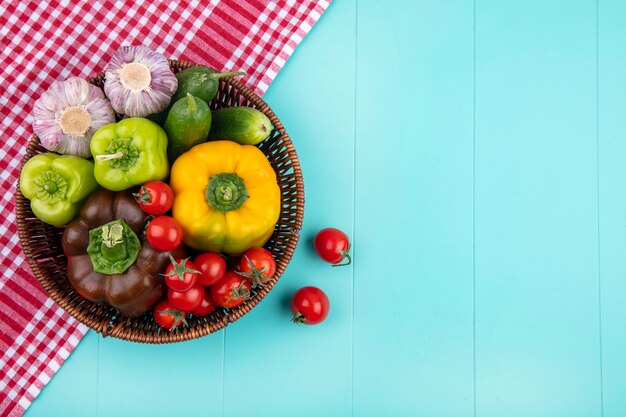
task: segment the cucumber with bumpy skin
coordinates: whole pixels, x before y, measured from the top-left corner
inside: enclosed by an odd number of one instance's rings
[[[187,93],[186,97],[182,98],[174,103],[172,107],[169,111],[165,120],[164,127],[168,137],[168,145],[167,152],[170,163],[173,163],[176,158],[194,146],[206,140],[211,125],[212,119],[211,112],[206,102]]]
[[[249,107],[241,106],[235,107],[225,108],[213,111],[211,129],[209,133],[209,140],[228,140],[236,142],[243,145],[255,145],[266,139],[270,134],[272,130],[272,126],[270,121],[262,112]]]

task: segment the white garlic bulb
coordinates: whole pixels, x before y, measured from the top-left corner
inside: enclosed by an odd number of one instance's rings
[[[164,110],[168,105],[178,86],[178,80],[169,67],[167,59],[162,55],[144,46],[125,46],[116,51],[105,69],[105,75],[104,90],[116,112],[133,117],[143,117]]]
[[[80,78],[73,77],[63,81],[55,81],[51,85],[34,104],[34,119],[33,126],[34,132],[40,139],[42,146],[50,151],[87,158],[91,157],[90,146],[90,140],[97,129],[107,124],[115,122],[115,113],[109,102],[105,97],[101,89]]]

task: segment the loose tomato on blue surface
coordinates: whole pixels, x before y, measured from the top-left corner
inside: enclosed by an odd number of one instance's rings
[[[325,228],[318,232],[314,240],[315,250],[322,259],[334,265],[331,266],[343,266],[351,264],[351,258],[349,254],[350,244],[348,236],[340,230],[335,228]],[[344,259],[347,259],[347,263],[341,264]]]
[[[330,303],[326,294],[319,288],[311,286],[300,288],[293,296],[291,304],[291,310],[294,315],[292,321],[296,323],[301,323],[311,325],[318,324],[325,320],[328,315],[330,308]]]

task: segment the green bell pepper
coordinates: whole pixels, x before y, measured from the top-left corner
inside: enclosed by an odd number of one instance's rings
[[[94,166],[91,162],[80,157],[69,155],[62,156],[52,153],[44,153],[35,156],[28,160],[22,169],[20,176],[20,189],[23,195],[30,200],[31,208],[36,217],[45,222],[57,226],[65,225],[78,215],[82,201],[98,187],[93,172]]]
[[[94,172],[97,182],[105,188],[114,191],[119,191],[154,180],[162,180],[168,175],[169,169],[167,157],[167,136],[164,130],[154,122],[143,118],[129,118],[116,123],[106,125],[97,130],[91,139],[90,148],[95,161],[95,167]]]

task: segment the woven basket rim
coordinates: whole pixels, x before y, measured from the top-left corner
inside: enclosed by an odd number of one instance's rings
[[[189,328],[178,329],[174,332],[159,331],[157,335],[145,335],[134,331],[131,326],[134,319],[122,318],[118,319],[98,320],[78,308],[68,295],[55,290],[55,277],[50,277],[43,271],[41,265],[32,257],[36,252],[32,249],[28,239],[25,204],[20,204],[27,200],[21,193],[18,179],[15,197],[18,232],[21,247],[35,277],[52,299],[65,311],[78,321],[105,337],[109,336],[132,342],[155,344],[173,343],[191,340],[219,331],[248,313],[268,294],[284,272],[292,257],[298,242],[304,214],[304,186],[301,167],[295,148],[283,125],[265,101],[241,82],[233,78],[222,78],[220,82],[220,90],[223,85],[236,89],[237,93],[250,103],[253,107],[262,112],[270,119],[281,143],[281,147],[285,147],[296,181],[297,198],[295,202],[296,214],[287,232],[291,234],[284,254],[278,263],[275,276],[264,286],[249,301],[234,309],[224,310],[226,314],[218,321],[207,322],[190,330]],[[33,134],[28,144],[27,151],[19,165],[20,172],[27,161],[37,153],[36,147],[39,146],[39,138]],[[169,59],[170,68],[179,70],[199,65],[193,62]],[[103,72],[86,80],[93,84],[97,84],[105,78]],[[93,304],[92,310],[102,308],[97,304],[83,299],[83,303]],[[281,190],[281,216],[284,203]]]

